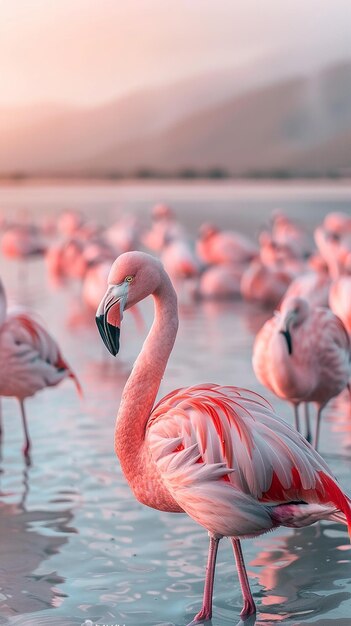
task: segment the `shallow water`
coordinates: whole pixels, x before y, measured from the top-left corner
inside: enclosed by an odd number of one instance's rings
[[[93,321],[84,323],[77,316],[80,304],[78,286],[55,291],[48,285],[42,260],[28,262],[26,275],[17,263],[1,259],[1,273],[11,301],[29,305],[44,319],[84,386],[84,398],[81,402],[69,380],[28,400],[27,408],[33,444],[32,466],[26,467],[21,454],[22,434],[19,410],[15,400],[3,399],[4,438],[0,462],[0,625],[51,626],[106,624],[184,626],[200,608],[207,551],[207,534],[188,517],[157,512],[137,504],[123,478],[113,451],[114,420],[121,392],[146,333],[136,330],[134,319],[126,313],[122,326],[120,356],[115,360],[104,352]],[[24,209],[34,218],[66,208],[82,208],[90,217],[110,222],[123,209],[145,214],[155,200],[170,201],[192,233],[203,219],[217,217],[219,223],[255,234],[273,209],[282,206],[312,227],[329,210],[350,210],[350,186],[243,185],[122,185],[81,185],[0,187],[0,206],[9,216]],[[245,623],[269,626],[275,624],[332,626],[345,626],[351,624],[351,576],[350,547],[346,531],[339,525],[326,523],[300,530],[281,529],[274,533],[242,543],[258,612],[256,622]],[[198,303],[182,307],[178,338],[160,389],[160,395],[180,386],[210,381],[252,388],[266,396],[291,424],[291,409],[264,390],[255,379],[250,362],[254,334],[269,314],[240,302],[218,304]],[[320,449],[343,486],[350,488],[351,433],[350,404],[344,395],[325,410]],[[237,625],[241,606],[241,596],[230,543],[221,541],[215,585],[213,626]],[[147,327],[152,321],[152,305],[147,301],[141,306]]]

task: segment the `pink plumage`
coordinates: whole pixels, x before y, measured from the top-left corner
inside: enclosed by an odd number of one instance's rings
[[[115,428],[115,449],[125,476],[136,498],[144,504],[163,511],[187,513],[210,532],[209,554],[202,608],[195,618],[195,623],[211,618],[214,575],[218,543],[222,536],[231,537],[244,600],[242,617],[255,613],[255,604],[250,590],[240,545],[240,538],[259,535],[282,525],[297,527],[307,525],[321,519],[334,519],[351,525],[350,500],[345,496],[323,460],[298,432],[292,429],[276,415],[269,403],[255,393],[230,386],[221,386],[210,383],[176,390],[168,394],[154,406],[160,383],[177,334],[178,323],[176,295],[169,278],[158,260],[141,252],[132,252],[121,255],[115,262],[108,277],[108,288],[97,310],[97,321],[100,333],[108,349],[115,355],[119,348],[119,324],[124,311],[152,293],[155,304],[155,320],[124,389]]]
[[[24,454],[28,457],[31,444],[29,437],[24,406],[24,400],[44,388],[56,385],[68,377],[73,379],[81,395],[81,388],[78,380],[64,359],[56,342],[40,323],[27,312],[18,310],[7,312],[5,291],[0,281],[0,396],[16,397],[20,402],[25,438]]]
[[[349,337],[341,320],[328,309],[321,307],[310,307],[306,299],[295,297],[289,297],[282,302],[280,312],[276,312],[274,316],[266,322],[256,337],[253,350],[253,367],[258,380],[278,396],[288,400],[296,407],[303,402],[307,403],[312,402],[316,403],[318,408],[314,445],[317,448],[321,411],[331,398],[337,395],[347,386],[351,373],[351,358]],[[298,416],[296,412],[296,425],[298,428]]]

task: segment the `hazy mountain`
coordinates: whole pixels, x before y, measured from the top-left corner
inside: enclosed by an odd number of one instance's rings
[[[80,173],[101,174],[114,172],[127,174],[142,170],[174,173],[185,169],[204,170],[220,168],[234,174],[287,170],[299,173],[345,172],[351,168],[351,62],[343,62],[312,76],[277,80],[272,84],[266,84],[265,72],[226,71],[181,81],[169,86],[131,94],[115,102],[94,108],[39,107],[23,112],[0,111],[0,172],[57,173]]]
[[[231,173],[240,174],[256,171],[291,169],[301,171],[327,171],[351,166],[351,147],[345,134],[351,132],[351,63],[326,70],[314,78],[298,78],[268,86],[234,98],[224,103],[192,115],[163,132],[153,136],[147,141],[128,142],[117,151],[112,150],[98,157],[91,167],[127,170],[144,167],[164,171],[172,171],[186,168],[203,169],[222,167]],[[332,150],[328,160],[328,145]]]
[[[0,172],[22,171],[26,172],[72,170],[95,155],[119,145],[143,137],[147,138],[169,127],[206,106],[211,106],[231,98],[264,78],[264,71],[258,77],[256,69],[254,73],[249,71],[243,77],[243,70],[223,70],[223,71],[194,77],[165,86],[133,93],[110,103],[94,108],[73,108],[48,105],[35,106],[26,108],[0,109]]]

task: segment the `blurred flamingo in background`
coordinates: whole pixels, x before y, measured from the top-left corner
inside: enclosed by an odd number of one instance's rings
[[[328,219],[324,220],[324,225],[326,221],[329,231],[325,225],[318,227],[315,231],[315,238],[321,255],[328,267],[330,276],[332,280],[329,291],[329,305],[333,312],[340,317],[348,331],[351,335],[351,218],[346,215],[337,213],[331,215],[333,218],[330,225]],[[335,228],[334,221],[338,225],[340,220],[339,230]],[[331,226],[334,226],[335,231],[330,231]]]
[[[105,292],[107,280],[111,266],[111,262],[106,261],[92,265],[87,271],[84,278],[82,288],[82,298],[85,305],[89,310],[95,312]]]
[[[32,225],[20,224],[9,227],[4,233],[1,240],[1,250],[3,255],[8,258],[22,260],[26,258],[38,255],[43,255],[46,249],[46,246],[37,228]]]
[[[260,247],[259,252],[259,258],[263,265],[271,269],[283,271],[290,275],[293,278],[306,270],[306,258],[301,256],[301,254],[296,254],[291,246],[287,243],[279,243],[273,239],[272,234],[264,230],[259,234],[259,243]]]
[[[350,341],[346,330],[341,320],[326,308],[311,307],[305,299],[296,297],[284,299],[279,312],[266,322],[256,337],[253,350],[253,367],[258,380],[277,395],[291,402],[295,410],[295,426],[299,430],[298,406],[302,402],[314,402],[317,406],[317,416],[313,444],[316,449],[318,445],[321,412],[330,399],[336,396],[348,385],[351,372],[351,362]],[[309,425],[307,423],[307,438],[310,439]]]
[[[200,228],[199,233],[199,237],[196,243],[196,250],[199,257],[205,264],[212,264],[229,263],[239,265],[245,264],[254,258],[258,252],[257,248],[251,240],[242,234],[234,231],[223,231],[213,224],[205,223]]]
[[[289,218],[281,211],[274,211],[272,215],[272,227],[271,229],[272,237],[278,246],[285,247],[290,250],[290,253],[297,258],[308,258],[312,252],[313,248],[312,241],[304,228]]]
[[[264,307],[276,307],[284,295],[291,281],[291,274],[282,268],[267,266],[258,259],[252,261],[244,271],[241,278],[240,287],[241,294],[245,300],[255,302]]]
[[[191,298],[195,295],[196,287],[196,282],[200,273],[200,263],[187,240],[183,238],[177,238],[170,241],[163,249],[160,257],[165,268],[171,279],[178,296],[181,301],[189,296]]]
[[[88,269],[93,265],[108,260],[112,261],[116,254],[116,250],[110,244],[106,242],[103,236],[93,236],[84,240],[78,237],[72,238],[58,244],[52,245],[48,250],[46,256],[46,263],[50,281],[54,286],[62,284],[67,279],[76,279],[83,281]]]
[[[123,311],[150,295],[154,297],[155,315],[152,327],[125,386],[116,422],[115,449],[125,475],[138,501],[159,510],[186,513],[209,531],[210,543],[202,610],[195,616],[194,624],[211,618],[215,566],[219,540],[224,536],[231,537],[244,601],[241,614],[244,619],[256,611],[241,550],[240,538],[256,536],[280,526],[296,527],[308,525],[320,519],[333,519],[351,525],[350,500],[344,495],[324,461],[302,436],[277,417],[268,403],[257,394],[234,387],[207,384],[175,390],[153,405],[176,337],[178,327],[177,298],[169,278],[158,260],[139,251],[122,254],[113,264],[108,279],[108,288],[98,308],[96,318],[100,334],[110,352],[114,355],[118,353],[120,327]]]
[[[140,223],[136,216],[132,215],[124,215],[105,231],[105,237],[107,241],[112,246],[121,253],[140,248]]]
[[[186,239],[186,232],[176,217],[172,209],[167,204],[158,204],[153,207],[151,214],[152,220],[152,227],[142,235],[141,240],[144,246],[150,250],[155,252],[160,253],[169,242],[175,239]]]
[[[351,252],[351,217],[340,213],[333,213],[327,215],[322,225],[318,226],[314,232],[315,241],[321,256],[327,264],[331,278],[336,280],[342,274],[345,268],[345,264]]]
[[[329,305],[332,311],[341,319],[350,335],[351,335],[351,255],[350,258],[350,274],[344,274],[332,282],[329,294]]]
[[[31,446],[24,405],[25,399],[33,395],[38,391],[46,387],[55,386],[64,379],[68,377],[73,379],[80,394],[81,389],[77,378],[63,358],[56,342],[46,330],[29,313],[20,311],[7,312],[6,294],[0,281],[0,396],[13,397],[17,398],[20,404],[25,439],[24,454],[28,460]]]
[[[321,226],[322,229],[326,235],[327,238],[336,240],[340,240],[346,233],[351,231],[351,216],[344,212],[338,211],[333,212],[329,212],[325,217]]]
[[[331,279],[326,265],[320,257],[316,256],[309,261],[309,269],[304,273],[294,278],[287,290],[283,298],[296,297],[302,297],[308,300],[310,306],[328,307],[329,296],[329,292],[331,284]]]
[[[68,238],[74,236],[76,232],[83,224],[83,216],[79,211],[75,210],[68,210],[62,212],[58,218],[57,223],[57,228],[59,232],[63,237]]]
[[[199,284],[197,292],[200,297],[206,299],[230,299],[240,297],[240,289],[241,271],[231,264],[225,263],[220,264],[212,265],[203,271],[199,280]]]

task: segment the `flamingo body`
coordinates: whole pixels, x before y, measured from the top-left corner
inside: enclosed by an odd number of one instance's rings
[[[208,264],[227,263],[237,264],[246,263],[257,255],[257,248],[249,239],[240,233],[228,231],[219,231],[216,227],[209,224],[203,224],[200,230],[200,237],[197,242],[196,248],[198,256],[203,262]]]
[[[281,311],[266,322],[256,338],[253,353],[253,366],[258,379],[280,397],[289,399],[294,402],[308,402],[313,401],[323,405],[346,387],[350,374],[350,342],[342,322],[327,308],[310,308],[307,302],[301,298],[292,298],[282,302]],[[303,303],[303,316],[291,329],[293,350],[290,355],[285,336],[282,332],[285,318]]]
[[[240,545],[239,538],[259,535],[280,525],[303,526],[323,518],[351,523],[350,501],[343,493],[323,460],[301,435],[275,415],[270,405],[258,395],[235,387],[207,384],[175,390],[153,405],[177,333],[178,323],[176,294],[169,278],[158,260],[139,251],[121,255],[112,266],[108,279],[108,288],[97,310],[97,322],[100,333],[110,352],[115,355],[119,348],[119,329],[124,311],[152,293],[155,304],[155,320],[124,389],[115,428],[115,450],[126,478],[137,499],[144,504],[163,511],[185,512],[210,532],[210,545],[203,606],[195,618],[197,622],[211,618],[213,582],[218,542],[223,535],[231,537],[244,598],[243,618],[253,614],[256,608],[250,591]]]
[[[325,484],[333,490],[330,473],[325,464],[309,445],[301,445],[301,436],[275,415],[270,405],[258,395],[243,389],[208,384],[178,390],[163,398],[152,412],[147,424],[145,443],[150,452],[162,481],[161,490],[154,482],[151,497],[149,492],[150,464],[146,476],[137,478],[137,498],[146,504],[165,511],[163,496],[165,486],[179,506],[213,535],[243,537],[259,535],[279,525],[274,507],[296,501],[323,504],[332,496],[325,493]]]
[[[21,259],[44,254],[45,250],[45,244],[36,229],[23,225],[9,227],[3,235],[1,241],[1,250],[4,256],[8,258]]]
[[[350,341],[346,330],[341,320],[328,309],[321,307],[312,308],[304,298],[292,297],[283,300],[281,310],[265,323],[255,340],[253,351],[253,368],[258,379],[278,396],[288,400],[297,406],[302,402],[316,402],[318,409],[315,442],[316,447],[318,443],[320,412],[331,398],[338,395],[348,384],[351,372],[351,364]]]
[[[240,296],[240,283],[241,273],[236,267],[231,264],[217,264],[206,269],[201,275],[199,285],[199,296],[208,299],[222,299],[235,298]]]
[[[73,372],[63,358],[57,343],[47,331],[29,313],[20,311],[7,312],[5,292],[0,282],[0,396],[16,397],[21,405],[23,423],[26,439],[25,454],[28,455],[30,446],[23,403],[25,399],[33,395],[46,387],[55,386],[67,377],[73,378],[79,392],[81,391],[79,383]]]
[[[310,271],[296,277],[289,286],[285,294],[284,298],[297,297],[302,297],[308,300],[310,306],[328,307],[329,291],[331,283],[331,280],[327,272],[320,272]]]
[[[260,260],[253,260],[242,275],[240,286],[240,290],[243,298],[249,301],[256,302],[265,307],[276,306],[284,295],[291,281],[291,275],[282,269],[279,269],[264,265]]]

